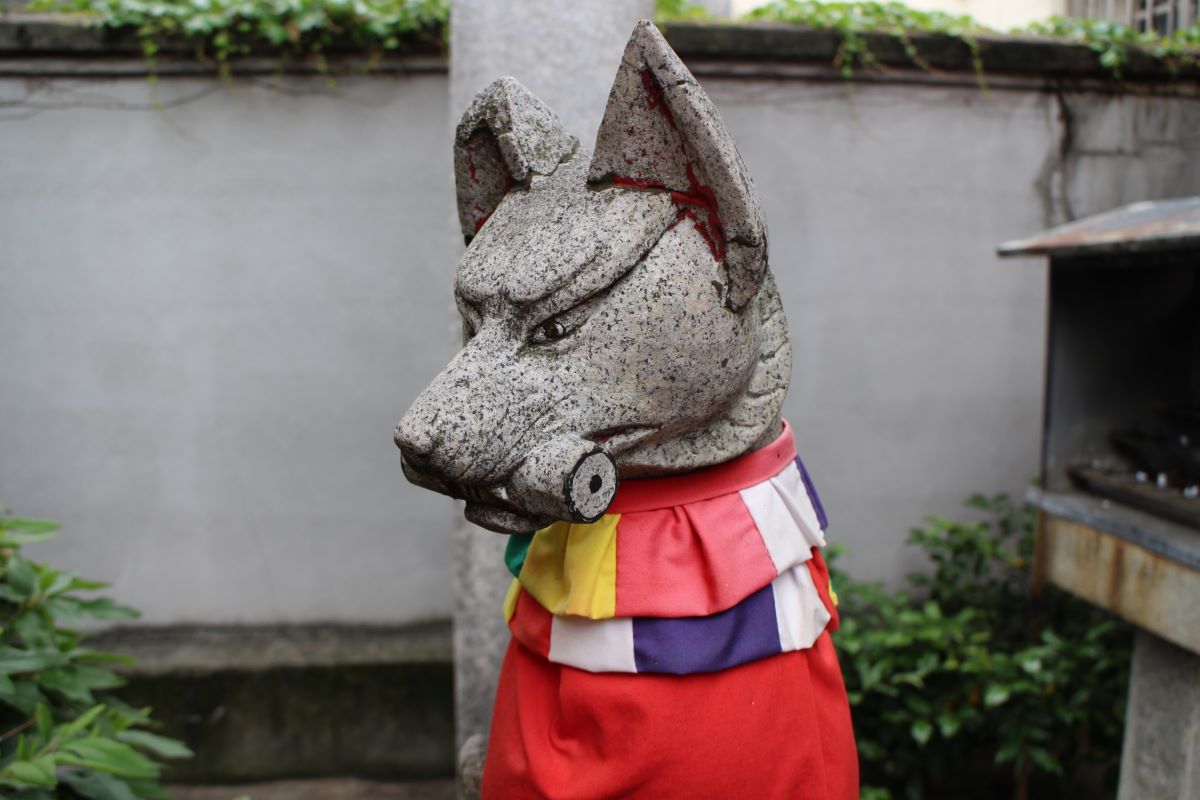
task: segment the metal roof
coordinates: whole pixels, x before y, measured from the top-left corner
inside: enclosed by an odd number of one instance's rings
[[[1044,254],[1059,257],[1200,249],[1200,196],[1169,200],[1139,202],[1050,229],[1027,239],[1006,242],[997,249],[1000,256]]]

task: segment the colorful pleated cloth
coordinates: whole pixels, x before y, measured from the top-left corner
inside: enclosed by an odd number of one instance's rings
[[[676,477],[623,481],[608,514],[592,524],[557,523],[534,534],[511,537],[505,560],[515,577],[503,607],[513,636],[499,683],[484,781],[484,800],[595,798],[801,798],[805,800],[849,800],[858,796],[857,761],[844,686],[828,633],[837,626],[835,599],[818,548],[825,544],[826,516],[785,423],[783,434],[773,444],[728,463]]]

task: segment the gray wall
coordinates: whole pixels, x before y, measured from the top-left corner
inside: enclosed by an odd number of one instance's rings
[[[856,575],[892,579],[917,566],[916,555],[903,545],[909,529],[927,514],[957,514],[963,500],[974,491],[1021,494],[1038,465],[1044,337],[1045,261],[998,261],[993,245],[1066,220],[1138,200],[1200,193],[1200,102],[1094,94],[1055,94],[975,88],[821,84],[798,81],[702,79],[738,142],[762,195],[771,233],[771,255],[792,330],[795,367],[785,412],[831,517],[830,539],[851,549],[846,564]]]
[[[280,84],[242,79],[229,89],[212,80],[162,79],[156,94],[166,110],[154,111],[152,90],[143,77],[112,81],[0,82],[0,98],[21,103],[0,111],[0,368],[0,499],[23,514],[59,518],[66,526],[59,541],[34,553],[115,583],[117,596],[144,609],[146,622],[403,621],[446,616],[450,607],[450,502],[409,487],[390,436],[401,411],[451,354],[450,268],[442,254],[453,222],[445,76],[342,79],[334,90],[315,79]]]
[[[453,337],[447,252],[453,233],[446,76],[342,79],[333,90],[314,78],[273,88],[265,81],[160,80],[158,112],[145,80],[1,80],[0,136],[0,499],[24,514],[55,517],[68,525],[61,539],[35,553],[116,583],[116,595],[145,609],[147,622],[405,621],[450,615],[453,505],[404,484],[390,436],[395,419],[449,356]],[[700,71],[760,186],[771,227],[771,251],[793,332],[796,368],[787,413],[832,518],[831,537],[853,551],[846,565],[862,576],[896,578],[911,566],[902,539],[926,513],[952,513],[973,490],[1019,492],[1037,467],[1045,270],[1039,262],[998,262],[994,244],[1120,202],[1200,192],[1200,102],[1071,94],[1067,126],[1051,93],[963,88],[710,78]]]

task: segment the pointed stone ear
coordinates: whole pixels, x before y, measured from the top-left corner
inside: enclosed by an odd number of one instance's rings
[[[468,244],[511,188],[527,185],[533,174],[549,175],[574,152],[579,142],[565,131],[559,119],[550,109],[512,77],[502,77],[491,84],[475,97],[457,126],[454,147],[454,163],[459,220],[465,240]]]
[[[652,22],[644,19],[637,24],[625,50],[598,133],[588,182],[670,191],[681,210],[707,239],[716,259],[723,264],[727,287],[726,304],[738,310],[754,296],[768,260],[765,222],[752,181],[740,155],[710,99]]]

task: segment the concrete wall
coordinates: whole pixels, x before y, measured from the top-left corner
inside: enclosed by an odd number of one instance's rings
[[[119,80],[0,81],[0,180],[0,499],[24,515],[53,517],[66,524],[60,540],[33,553],[116,583],[115,594],[145,611],[145,622],[397,622],[448,616],[451,503],[405,483],[390,435],[402,409],[452,353],[451,275],[443,250],[454,220],[447,128],[447,80],[442,76],[343,79],[331,90],[316,78],[281,83],[243,78],[228,89],[215,80],[162,79],[154,91],[142,76]]]
[[[116,583],[116,595],[145,609],[148,622],[408,621],[450,615],[453,505],[404,484],[390,436],[395,419],[450,355],[452,265],[445,261],[454,221],[447,127],[448,80],[443,76],[344,78],[331,90],[315,77],[285,83],[162,79],[158,112],[144,79],[0,79],[0,316],[0,499],[24,514],[58,518],[68,525],[61,540],[35,553]],[[852,549],[847,566],[864,577],[897,578],[912,565],[902,543],[909,527],[929,513],[952,513],[971,491],[1020,491],[1036,468],[1042,372],[1043,265],[999,262],[992,246],[1055,221],[1128,201],[1200,192],[1200,104],[1193,100],[941,86],[843,84],[837,81],[704,77],[759,183],[770,224],[772,261],[789,314],[797,364],[787,411],[832,519],[831,539]]]
[[[894,580],[918,564],[904,542],[910,528],[928,514],[953,514],[973,491],[1022,493],[1038,465],[1044,340],[1045,269],[1043,260],[999,261],[993,245],[1064,220],[1141,199],[1200,193],[1200,103],[1124,96],[922,87],[820,85],[803,81],[702,79],[738,142],[762,195],[770,228],[771,258],[792,330],[795,370],[785,410],[831,518],[830,539],[851,549],[846,565],[857,575]]]

